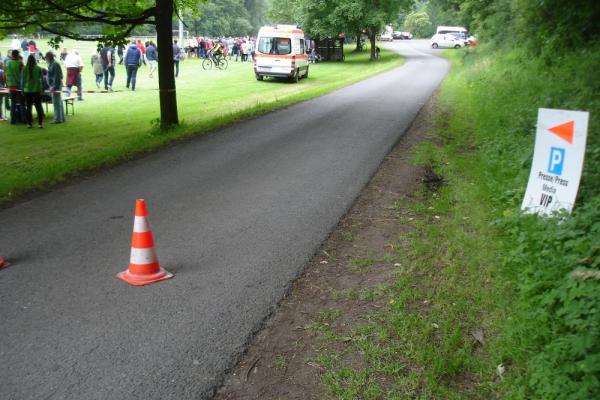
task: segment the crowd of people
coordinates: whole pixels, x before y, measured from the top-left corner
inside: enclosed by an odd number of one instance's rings
[[[256,39],[253,37],[236,37],[220,38],[198,37],[190,36],[187,41],[187,45],[185,48],[185,52],[188,57],[208,58],[213,54],[215,48],[221,49],[223,56],[227,57],[231,60],[245,62],[251,62],[253,58],[253,54],[256,46]]]
[[[8,121],[8,113],[12,124],[26,124],[29,128],[33,127],[33,109],[36,109],[38,126],[42,129],[44,116],[42,102],[52,103],[54,111],[53,123],[65,123],[63,98],[71,98],[83,101],[83,93],[82,74],[85,64],[78,49],[70,49],[64,48],[59,52],[51,50],[43,54],[33,39],[18,40],[14,35],[10,49],[4,57],[0,52],[0,121]],[[154,41],[131,40],[128,46],[106,46],[91,56],[91,70],[95,77],[96,88],[112,92],[115,75],[115,65],[121,65],[125,67],[127,89],[135,92],[138,69],[143,65],[148,65],[148,77],[153,78],[157,72],[159,51]],[[176,78],[179,74],[179,62],[186,57],[208,58],[213,57],[227,57],[231,60],[243,62],[252,62],[256,39],[252,37],[223,38],[191,37],[187,39],[187,46],[181,47],[177,40],[173,40],[173,65]]]
[[[0,51],[0,121],[8,121],[10,113],[10,124],[26,124],[29,128],[33,127],[32,115],[34,107],[37,114],[38,127],[42,129],[44,116],[42,102],[52,102],[54,110],[54,123],[65,123],[63,98],[74,98],[83,102],[82,72],[85,64],[78,49],[63,48],[59,53],[51,50],[44,55],[38,48],[34,40],[19,40],[13,36],[11,48],[4,57]],[[127,89],[135,92],[138,68],[142,65],[149,65],[148,76],[153,79],[158,67],[158,50],[153,41],[132,40],[128,46],[105,47],[91,55],[91,69],[95,77],[96,88],[112,92],[115,75],[115,66],[119,64],[125,67]],[[178,64],[182,52],[175,39],[173,46],[174,54],[173,61],[178,74]],[[74,85],[77,91],[72,92]],[[44,69],[42,61],[46,63]]]
[[[7,114],[10,109],[10,120],[11,124],[25,123],[29,129],[33,127],[33,107],[37,112],[37,127],[41,129],[44,116],[42,105],[43,100],[52,102],[54,109],[54,123],[64,123],[64,111],[61,96],[63,78],[62,67],[57,63],[53,52],[48,52],[44,57],[48,68],[40,68],[39,61],[40,55],[36,48],[31,48],[22,56],[19,49],[11,49],[5,59],[0,53],[0,119],[4,121],[8,120]],[[4,113],[1,111],[4,105]]]

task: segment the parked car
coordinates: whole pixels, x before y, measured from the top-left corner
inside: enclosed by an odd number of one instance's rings
[[[393,37],[391,33],[387,32],[381,35],[379,40],[382,41],[393,41]]]
[[[394,31],[392,34],[393,39],[405,40],[409,40],[413,37],[412,33],[408,32],[406,32]]]
[[[452,34],[436,34],[431,38],[430,42],[433,49],[442,48],[457,48],[455,49],[461,48],[465,46],[465,41]]]

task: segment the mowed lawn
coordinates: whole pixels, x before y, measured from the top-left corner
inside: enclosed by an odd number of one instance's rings
[[[49,186],[83,171],[112,164],[177,139],[201,133],[232,122],[323,94],[401,64],[402,60],[399,56],[382,49],[380,61],[369,62],[367,52],[355,54],[347,50],[345,62],[318,63],[310,66],[310,76],[296,84],[271,79],[260,82],[254,78],[252,63],[230,62],[228,70],[203,70],[199,59],[192,58],[181,62],[179,77],[176,82],[178,107],[181,126],[167,133],[158,131],[155,126],[159,116],[158,77],[148,78],[148,66],[140,67],[135,93],[125,89],[126,76],[124,67],[118,64],[112,93],[85,93],[83,102],[75,101],[75,115],[69,115],[65,124],[52,125],[52,106],[50,105],[43,129],[28,129],[23,125],[12,126],[7,122],[0,122],[0,203],[8,201],[30,190]],[[85,64],[83,71],[84,90],[96,90],[90,59],[95,43],[77,43],[66,41],[65,47],[79,49]],[[0,43],[1,54],[6,54],[8,42],[4,41]],[[39,39],[38,46],[45,50],[47,45]]]

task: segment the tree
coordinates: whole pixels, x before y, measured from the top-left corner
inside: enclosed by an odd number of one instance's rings
[[[98,0],[87,1],[81,0],[29,0],[25,1],[0,1],[0,31],[11,32],[24,29],[46,31],[57,35],[51,43],[57,46],[64,36],[75,40],[98,41],[100,45],[114,45],[126,43],[127,38],[136,27],[148,24],[156,26],[157,44],[160,50],[159,65],[159,91],[161,128],[166,129],[178,123],[177,103],[173,65],[172,28],[172,21],[178,10],[198,5],[198,1],[190,0],[150,0],[128,1]],[[96,36],[82,36],[80,28],[100,23],[103,29],[103,34]]]
[[[431,22],[427,13],[423,11],[419,12],[415,12],[408,15],[405,20],[403,27],[405,31],[412,32],[415,37],[425,37],[430,36],[432,27]]]
[[[406,9],[411,5],[413,0],[306,0],[304,4],[303,14],[307,30],[312,34],[322,36],[336,37],[339,32],[351,32],[356,33],[358,38],[363,33],[368,36],[371,44],[371,61],[376,59],[375,45],[377,36],[386,24],[393,22],[398,16],[401,9]]]
[[[250,19],[250,15],[244,4],[244,0],[213,0],[213,1],[197,6],[196,17],[185,18],[184,21],[187,25],[194,28],[194,32],[199,35],[220,36],[244,36],[249,34],[253,29]]]
[[[244,5],[250,16],[250,22],[252,26],[253,31],[258,32],[258,29],[265,24],[266,20],[266,14],[268,6],[267,0],[244,0]]]
[[[269,12],[269,17],[276,22],[296,23],[302,25],[306,32],[318,37],[329,37],[336,38],[340,32],[351,32],[359,38],[363,33],[369,37],[371,44],[371,61],[376,58],[375,46],[376,38],[385,25],[395,21],[401,9],[408,9],[414,0],[282,0],[275,0]]]
[[[304,27],[304,9],[302,0],[276,0],[271,2],[270,7],[267,12],[267,17],[272,23],[285,24],[297,24]]]

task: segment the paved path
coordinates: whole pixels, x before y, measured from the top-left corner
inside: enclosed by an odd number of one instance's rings
[[[426,49],[427,43],[397,42],[393,46],[408,58],[402,67],[319,98],[180,144],[5,210],[0,211],[0,250],[15,265],[0,272],[0,398],[4,400],[39,399],[206,399],[244,346],[349,206],[448,70],[448,64]],[[146,198],[161,264],[176,275],[173,279],[145,287],[132,287],[114,277],[127,266],[135,198]]]

